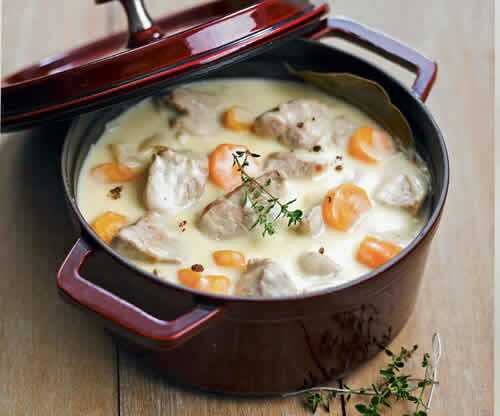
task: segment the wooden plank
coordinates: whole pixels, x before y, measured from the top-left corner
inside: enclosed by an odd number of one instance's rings
[[[493,1],[483,1],[480,5],[469,2],[445,0],[411,3],[392,0],[374,0],[364,3],[339,0],[334,5],[334,12],[352,17],[397,37],[420,49],[440,63],[440,77],[428,103],[447,139],[452,165],[452,185],[445,215],[436,239],[416,312],[394,345],[429,344],[432,331],[439,330],[446,350],[441,366],[441,384],[433,406],[433,415],[463,414],[486,415],[492,412],[492,338],[493,156],[491,150],[493,143]],[[4,238],[1,260],[2,273],[0,299],[1,324],[0,329],[0,408],[2,414],[60,414],[111,415],[116,413],[116,381],[112,345],[100,329],[77,312],[60,302],[54,290],[53,273],[73,239],[57,179],[59,145],[46,146],[47,138],[54,139],[62,130],[45,130],[2,138],[0,189],[3,197],[1,231]],[[115,5],[105,5],[101,11],[88,2],[41,3],[30,0],[19,0],[15,2],[3,2],[3,53],[2,70],[7,73],[37,59],[124,26],[123,14]],[[120,352],[120,407],[122,415],[191,414],[304,414],[297,400],[237,400],[180,389],[138,365],[129,355]],[[382,358],[378,357],[347,379],[353,386],[372,381]],[[164,1],[148,0],[153,16],[163,13]],[[411,75],[387,65],[402,80],[410,83]]]
[[[3,240],[0,255],[0,413],[7,416],[30,415],[83,415],[96,416],[117,414],[117,374],[114,344],[101,328],[73,307],[61,302],[55,287],[55,273],[74,241],[75,237],[64,200],[59,166],[60,152],[65,130],[61,125],[49,128],[2,136],[0,156],[0,234]],[[106,32],[107,16],[95,10],[94,2],[42,2],[30,0],[3,1],[2,49],[3,53],[2,70],[8,73],[45,56],[65,50]]]
[[[294,398],[251,399],[228,397],[220,395],[208,394],[178,386],[170,383],[162,377],[142,365],[135,357],[120,349],[119,357],[120,367],[120,416],[138,415],[145,416],[159,415],[198,416],[238,415],[245,416],[292,415],[297,416],[309,414],[302,404],[301,400]],[[333,415],[340,414],[340,409],[334,406],[331,410]],[[317,415],[328,414],[319,411]]]
[[[440,63],[440,77],[427,103],[446,136],[451,158],[452,184],[446,211],[430,257],[423,289],[414,315],[393,346],[420,344],[429,348],[432,332],[439,331],[446,347],[441,364],[441,384],[433,405],[433,416],[456,414],[481,415],[492,414],[492,363],[493,356],[492,329],[493,187],[493,162],[491,149],[493,144],[493,1],[484,1],[479,5],[471,2],[448,0],[413,2],[401,2],[397,0],[372,0],[368,2],[337,0],[332,7],[336,14],[345,15],[386,32],[417,48]],[[304,414],[297,399],[281,400],[238,400],[179,389],[145,369],[126,353],[120,352],[120,407],[122,416],[171,414],[182,415],[241,414],[250,415]],[[347,380],[350,384],[359,385],[372,382],[383,357],[379,356],[351,375]],[[409,85],[414,76],[354,47],[346,46],[383,66]],[[330,414],[341,414],[337,407]],[[355,411],[348,407],[350,415],[356,415]],[[392,415],[401,415],[397,410]]]
[[[500,8],[497,3],[495,9],[495,56],[494,60],[495,72],[495,110],[496,108],[494,120],[495,129],[495,147],[494,151],[495,169],[495,194],[500,195],[500,160],[500,147],[498,144],[500,141],[500,111],[497,110],[500,108],[500,84],[498,81],[500,78],[500,56],[498,52],[500,49]],[[496,300],[494,303],[494,344],[496,348],[494,367],[494,397],[500,397],[500,361],[498,351],[498,347],[500,344],[500,319],[498,319],[500,315],[500,304],[498,301],[500,298],[500,286],[496,279],[494,291],[495,291],[494,297]],[[500,270],[500,234],[496,227],[494,246],[495,263],[494,264],[494,276],[498,277]],[[495,215],[494,224],[500,224],[500,204],[496,198],[495,205]],[[494,414],[500,414],[500,400],[494,401]]]
[[[1,415],[113,415],[117,413],[117,389],[115,348],[111,340],[101,328],[75,308],[64,303],[59,297],[55,288],[55,273],[74,241],[75,237],[64,200],[59,168],[59,159],[63,129],[53,129],[3,137],[0,155],[0,196],[2,200],[0,230],[3,240],[0,255],[1,272],[0,287],[0,405]]]
[[[111,11],[104,6],[95,6],[93,0],[67,2],[59,1],[40,2],[35,0],[2,1],[2,72],[4,76],[14,71],[39,60],[68,50],[98,38],[109,32],[109,23]]]
[[[417,343],[430,349],[430,339],[435,330],[440,332],[444,345],[444,354],[440,367],[441,383],[432,406],[432,415],[491,415],[493,407],[493,226],[493,90],[493,1],[485,1],[474,5],[466,1],[424,1],[415,3],[379,0],[370,2],[370,7],[362,8],[353,2],[337,2],[343,13],[389,33],[416,47],[437,61],[440,66],[438,81],[428,100],[428,105],[445,135],[451,159],[451,186],[448,201],[439,231],[434,242],[423,287],[415,313],[395,343],[396,347]],[[376,378],[376,371],[383,363],[385,357],[378,357],[362,369],[353,373],[347,381],[353,385],[369,384]],[[399,409],[387,415],[402,415]],[[349,416],[357,414],[351,407]]]

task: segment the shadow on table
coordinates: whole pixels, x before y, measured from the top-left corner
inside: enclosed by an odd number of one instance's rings
[[[251,397],[232,395],[227,395],[202,391],[193,387],[181,384],[161,374],[156,370],[143,364],[141,357],[123,348],[119,349],[119,359],[121,408],[125,410],[125,414],[135,414],[141,410],[147,409],[144,414],[153,414],[159,408],[165,411],[165,414],[190,415],[190,409],[204,409],[203,415],[236,414],[256,414],[260,415],[281,414],[285,408],[287,414],[300,415],[307,415],[311,413],[304,408],[303,402],[297,397],[283,398],[278,396],[266,397]],[[341,416],[339,402],[339,409],[334,408]]]

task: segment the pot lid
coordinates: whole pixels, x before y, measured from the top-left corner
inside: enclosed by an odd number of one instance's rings
[[[157,90],[264,51],[294,37],[314,32],[320,25],[320,20],[328,11],[328,4],[311,0],[218,0],[162,18],[155,22],[151,20],[142,0],[120,0],[127,15],[129,31],[110,36],[54,57],[43,60],[2,80],[1,126],[3,131],[11,131],[33,126],[46,121],[73,116],[122,101],[150,95]],[[112,0],[95,0],[97,4],[106,3]]]

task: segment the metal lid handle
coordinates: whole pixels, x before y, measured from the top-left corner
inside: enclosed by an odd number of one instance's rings
[[[144,4],[144,0],[119,0],[123,7],[127,16],[129,35],[127,46],[129,48],[135,48],[160,39],[163,35],[159,28],[154,24]],[[114,0],[95,0],[96,4],[103,4]]]

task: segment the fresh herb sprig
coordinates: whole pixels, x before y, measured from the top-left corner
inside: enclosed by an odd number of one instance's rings
[[[253,229],[258,226],[262,226],[262,236],[271,235],[275,234],[277,230],[277,221],[281,218],[286,218],[288,221],[288,227],[294,226],[302,221],[303,213],[300,209],[291,210],[290,206],[297,201],[294,199],[283,204],[276,195],[275,197],[268,189],[272,182],[272,178],[268,178],[264,184],[262,184],[246,172],[245,168],[249,166],[249,157],[256,158],[261,156],[246,149],[245,151],[237,151],[232,154],[233,162],[241,176],[242,183],[245,191],[243,204],[249,204],[258,217],[249,229]],[[279,206],[279,210],[274,209]]]
[[[348,401],[353,395],[366,396],[371,396],[370,402],[366,404],[356,404],[355,409],[360,415],[369,416],[381,416],[384,407],[390,408],[392,402],[405,401],[411,403],[415,409],[402,416],[428,416],[433,394],[434,388],[438,383],[437,378],[437,367],[441,354],[441,342],[438,334],[433,335],[433,360],[428,352],[423,355],[421,366],[425,371],[424,378],[415,378],[402,372],[419,347],[416,345],[410,349],[402,348],[398,355],[388,349],[384,351],[390,358],[390,362],[383,368],[379,372],[381,379],[378,384],[373,384],[367,388],[352,388],[342,383],[340,388],[330,387],[321,387],[303,390],[289,395],[305,395],[304,406],[313,413],[321,406],[328,412],[332,402],[339,396],[344,396]],[[425,391],[430,388],[427,400],[424,400]]]

